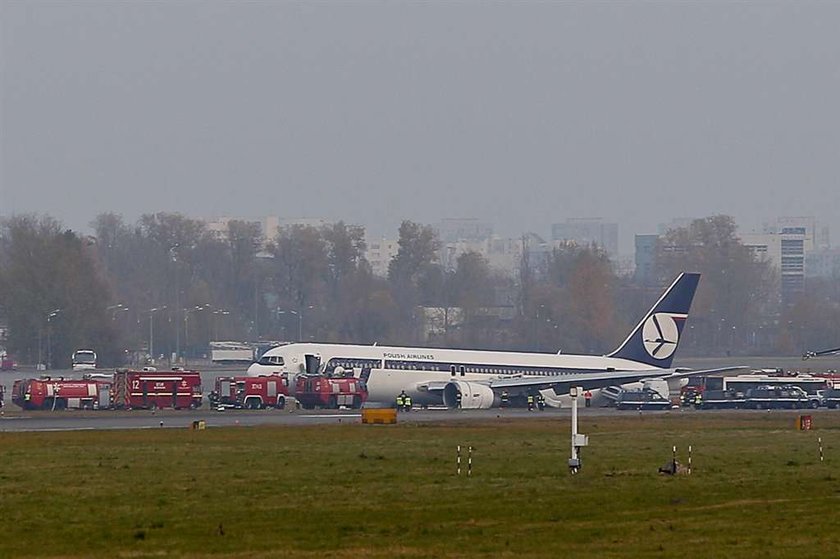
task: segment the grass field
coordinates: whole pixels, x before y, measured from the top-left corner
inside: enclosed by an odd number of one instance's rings
[[[582,417],[581,430],[590,435],[582,472],[573,478],[566,469],[569,418],[448,424],[354,425],[214,429],[205,431],[173,430],[0,434],[0,557],[279,557],[677,557],[840,557],[836,510],[840,502],[840,413],[814,413],[815,431],[796,432],[793,413],[726,414],[690,412],[651,416]],[[694,447],[692,476],[660,476],[656,469],[670,458],[672,443],[684,454],[688,443]],[[455,445],[474,445],[472,478],[455,476]],[[824,440],[826,461],[819,463],[817,436]]]

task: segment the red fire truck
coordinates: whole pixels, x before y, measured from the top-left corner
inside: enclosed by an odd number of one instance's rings
[[[201,406],[203,397],[202,393],[200,373],[196,371],[175,370],[162,372],[150,370],[144,371],[137,371],[120,369],[115,372],[111,393],[111,406],[116,409],[146,409],[169,408],[179,409],[186,408],[194,409]]]
[[[273,375],[251,377],[247,376],[229,377],[217,377],[215,385],[215,391],[209,395],[210,404],[212,408],[259,409],[270,407],[282,409],[285,405],[288,394],[289,381],[287,374],[275,374]]]
[[[50,410],[75,409],[91,409],[108,408],[110,404],[110,394],[111,382],[100,380],[73,380],[58,378],[43,377],[39,379],[30,379],[16,380],[13,385],[12,396],[13,403],[27,410],[43,409]]]
[[[305,409],[312,409],[316,407],[322,407],[330,409],[336,409],[344,405],[358,410],[367,397],[367,390],[364,382],[354,377],[331,377],[323,375],[298,375],[296,382],[296,391],[295,395],[301,406]]]

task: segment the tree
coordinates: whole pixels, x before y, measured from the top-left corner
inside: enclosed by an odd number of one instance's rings
[[[778,299],[774,295],[775,273],[768,261],[757,258],[752,251],[741,243],[737,236],[737,226],[730,216],[718,215],[692,221],[688,227],[673,229],[666,234],[657,247],[655,267],[663,284],[683,271],[701,272],[702,278],[692,308],[692,331],[703,351],[730,352],[745,346],[747,332],[778,310]]]
[[[441,272],[436,268],[437,252],[441,245],[434,228],[409,221],[403,221],[399,229],[398,250],[397,254],[390,263],[388,277],[394,299],[399,309],[400,322],[403,336],[416,338],[416,333],[412,336],[418,318],[415,314],[416,307],[421,303],[431,304],[439,292],[436,288],[439,284],[430,277]]]
[[[73,349],[84,347],[94,347],[107,365],[116,363],[120,356],[107,308],[112,302],[111,293],[103,277],[90,242],[67,230],[51,218],[28,215],[11,218],[0,225],[0,259],[4,264],[0,269],[0,299],[5,302],[10,334],[9,345],[11,350],[31,362],[38,360],[45,363],[51,356],[52,366],[68,366]]]

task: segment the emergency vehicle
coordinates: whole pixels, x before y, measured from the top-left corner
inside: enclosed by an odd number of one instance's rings
[[[170,408],[178,409],[187,408],[194,409],[201,406],[203,397],[202,393],[200,373],[196,371],[187,371],[178,369],[162,372],[152,370],[140,371],[119,369],[115,372],[111,392],[111,406],[116,409],[147,409]]]
[[[312,409],[316,407],[321,407],[331,409],[337,409],[341,406],[357,409],[361,407],[368,395],[365,382],[357,377],[332,377],[324,375],[299,375],[296,380],[295,396],[304,409]]]
[[[289,383],[287,374],[252,377],[248,376],[226,377],[217,377],[215,384],[215,390],[208,396],[212,408],[263,409],[269,407],[280,409],[284,408],[289,392]]]
[[[72,380],[61,378],[44,377],[39,379],[24,379],[15,381],[12,390],[12,402],[24,409],[29,410],[97,409],[109,407],[111,382],[99,380]]]

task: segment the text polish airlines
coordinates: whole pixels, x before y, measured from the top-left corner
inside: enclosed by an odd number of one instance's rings
[[[281,346],[268,351],[247,370],[249,375],[286,373],[293,387],[295,375],[318,373],[344,375],[350,371],[367,382],[368,401],[391,403],[402,390],[411,396],[414,404],[457,406],[459,394],[462,409],[485,409],[499,405],[501,393],[507,392],[511,400],[533,393],[553,390],[556,396],[567,394],[571,385],[591,389],[631,383],[649,379],[662,379],[678,383],[688,372],[670,368],[700,277],[698,273],[681,273],[615,351],[605,356],[487,351],[365,345],[298,343]],[[692,371],[692,375],[713,371]]]

